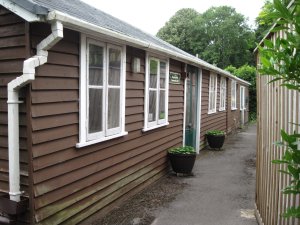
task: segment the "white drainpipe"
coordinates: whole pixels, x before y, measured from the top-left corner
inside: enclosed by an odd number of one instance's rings
[[[37,54],[34,56],[24,61],[23,68],[23,74],[15,79],[8,83],[7,92],[8,90],[8,119],[9,163],[9,188],[10,199],[19,203],[22,192],[20,190],[20,183],[19,148],[19,103],[23,103],[19,99],[19,89],[29,83],[35,79],[35,68],[44,64],[47,62],[48,54],[48,50],[63,38],[63,26],[61,22],[55,21],[52,24],[52,33],[46,38],[37,45]]]

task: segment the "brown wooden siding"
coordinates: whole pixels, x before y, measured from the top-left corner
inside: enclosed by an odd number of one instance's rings
[[[226,120],[228,105],[228,101],[226,101],[226,110],[224,111],[219,111],[220,99],[220,80],[221,76],[219,74],[217,77],[217,100],[216,113],[208,114],[209,92],[209,86],[210,72],[206,70],[202,69],[202,84],[201,111],[201,127],[200,142],[200,146],[203,147],[206,145],[205,142],[205,133],[209,130],[217,129],[225,131],[227,126]],[[227,90],[228,88],[228,81],[227,83]]]
[[[65,38],[50,50],[48,63],[38,68],[37,73],[37,79],[33,82],[31,94],[32,98],[32,144],[35,220],[37,224],[56,224],[60,223],[73,224],[80,222],[98,211],[104,213],[115,203],[122,199],[127,197],[159,178],[165,173],[167,167],[166,158],[166,149],[182,144],[183,106],[183,85],[170,85],[169,126],[143,133],[144,104],[145,52],[131,47],[127,47],[126,86],[126,124],[125,129],[129,134],[123,137],[78,149],[74,148],[79,139],[79,38],[79,33],[64,29]],[[40,24],[34,24],[31,28],[31,41],[33,50],[37,42],[50,32],[50,28]],[[139,57],[141,61],[141,73],[132,73],[131,68],[132,57]],[[182,64],[171,60],[170,70],[181,72]]]
[[[236,110],[232,110],[231,107],[231,83],[232,79],[229,79],[227,91],[228,97],[227,96],[228,102],[228,113],[227,122],[228,126],[227,129],[227,133],[230,133],[236,131],[240,126],[240,85],[237,81],[236,98],[236,104],[237,108]],[[247,93],[248,89],[245,85]]]
[[[300,207],[300,200],[299,195],[283,194],[282,190],[288,186],[292,185],[290,176],[279,172],[286,169],[286,165],[275,165],[272,160],[282,159],[285,154],[286,148],[277,147],[274,143],[282,139],[280,134],[281,129],[290,134],[295,132],[299,133],[300,129],[298,125],[300,122],[300,93],[282,86],[282,81],[270,82],[275,78],[271,76],[263,76],[257,75],[257,100],[257,142],[256,163],[257,167],[256,172],[256,218],[260,224],[271,225],[300,225],[300,218],[286,218],[281,215],[290,207]],[[275,43],[277,39],[286,37],[286,33],[280,32],[272,33],[266,38]],[[258,54],[257,65],[260,65],[260,56]]]
[[[28,55],[26,37],[26,24],[24,20],[4,8],[0,6],[0,166],[1,164],[0,173],[0,192],[8,193],[9,189],[8,181],[9,177],[8,170],[8,128],[7,105],[7,84],[18,76],[22,75],[23,62]],[[25,191],[25,195],[28,195],[28,188],[29,184],[28,175],[28,170],[27,123],[26,105],[25,98],[26,88],[20,91],[20,100],[25,102],[19,105],[20,111],[20,146],[21,190]]]

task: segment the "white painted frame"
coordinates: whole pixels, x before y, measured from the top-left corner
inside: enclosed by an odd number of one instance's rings
[[[124,76],[123,71],[123,66],[124,68],[123,62],[122,64],[124,54],[122,53],[123,51],[121,47],[115,45],[109,44],[107,44],[107,52],[106,54],[108,60],[109,55],[109,49],[116,49],[120,51],[121,53],[121,57],[120,80],[120,84],[119,86],[109,85],[108,80],[107,78],[106,83],[106,92],[105,92],[107,95],[106,97],[108,102],[108,91],[109,88],[114,89],[120,89],[120,103],[119,108],[120,106],[119,123],[120,121],[119,127],[111,128],[109,130],[108,126],[107,121],[108,123],[108,105],[106,101],[105,106],[105,117],[106,121],[105,126],[106,136],[117,135],[115,134],[121,133],[122,128],[122,109],[121,111],[122,103],[122,97],[121,95],[123,82],[122,81],[122,77]],[[106,65],[107,71],[109,68],[109,59],[108,61],[107,59]],[[124,116],[125,118],[125,113]]]
[[[245,110],[246,109],[245,104],[245,87],[244,86],[240,86],[240,108],[241,110]]]
[[[4,6],[7,9],[16,14],[25,20],[29,22],[32,22],[43,21],[42,16],[41,17],[33,13],[32,13],[25,9],[10,1],[6,0],[0,0],[0,5]]]
[[[107,57],[107,53],[105,43],[88,38],[86,38],[86,47],[85,51],[86,51],[85,55],[86,55],[85,61],[86,63],[85,68],[85,72],[84,74],[86,78],[86,89],[85,93],[86,97],[86,105],[85,109],[86,113],[86,141],[89,141],[102,138],[105,137],[106,123],[105,125],[106,111],[106,99],[107,97],[105,96],[106,90],[106,85],[105,85],[107,81],[106,79],[107,67],[107,63],[106,59]],[[99,89],[96,85],[89,85],[89,44],[91,44],[102,47],[103,49],[103,80],[102,89],[102,100],[103,104],[102,113],[101,118],[102,116],[102,131],[97,132],[93,133],[89,133],[89,109],[89,90],[90,88]]]
[[[244,125],[245,121],[245,109],[246,111],[245,102],[245,88],[244,86],[240,86],[240,104],[241,120],[241,124]]]
[[[201,123],[201,109],[202,91],[202,69],[198,68],[198,94],[197,111],[197,117],[196,134],[196,153],[198,154],[200,151],[200,147]]]
[[[126,79],[126,46],[118,46],[102,42],[88,37],[84,34],[81,34],[80,59],[80,109],[79,116],[80,114],[79,125],[79,143],[76,144],[76,147],[79,148],[102,142],[108,140],[123,136],[129,134],[125,130],[125,119]],[[120,91],[120,126],[117,130],[113,130],[105,133],[106,128],[105,126],[103,134],[88,134],[88,83],[87,61],[88,55],[87,47],[89,42],[101,46],[105,46],[104,53],[104,63],[105,67],[103,73],[107,73],[108,64],[107,59],[108,48],[113,46],[113,48],[117,48],[121,50],[121,68]],[[108,115],[104,115],[103,125],[107,123],[106,119]],[[105,86],[106,79],[104,74],[103,86]],[[107,95],[107,91],[103,91],[103,96]],[[106,113],[106,109],[102,110]],[[102,89],[108,88],[107,86]],[[106,105],[104,102],[104,106],[107,107]]]
[[[231,110],[236,110],[237,108],[237,82],[235,80],[231,80]]]
[[[226,106],[227,86],[226,78],[222,76],[220,80],[220,98],[219,107],[219,111],[224,111],[226,110]]]
[[[209,93],[208,110],[208,114],[216,113],[217,109],[216,111],[217,101],[217,84],[218,78],[217,80],[217,75],[213,73],[210,73],[209,88]],[[211,104],[211,99],[214,98],[214,106],[211,110],[210,106]],[[214,89],[212,92],[211,88],[212,86],[211,84],[214,80]]]
[[[168,114],[169,92],[169,59],[166,59],[150,54],[147,51],[146,55],[145,78],[145,91],[144,112],[144,125],[143,132],[144,132],[168,125],[169,124],[168,119]],[[155,121],[149,122],[148,123],[149,103],[149,92],[150,86],[149,88],[150,64],[150,60],[153,60],[158,62],[157,80],[156,97],[157,101],[156,102],[156,117]],[[159,106],[160,84],[160,63],[161,61],[165,63],[166,63],[166,73],[165,100],[165,119],[159,119]]]
[[[198,85],[197,83],[198,89],[198,99],[196,107],[197,112],[196,117],[196,150],[195,148],[197,155],[200,151],[200,144],[201,126],[201,109],[202,91],[202,69],[198,68],[198,74],[197,72],[198,80],[197,78]],[[186,114],[187,108],[186,110],[187,91],[187,78],[188,80],[187,76],[184,81],[184,108],[183,131],[183,141],[182,145],[185,146],[185,137],[186,133],[185,129],[186,125]]]

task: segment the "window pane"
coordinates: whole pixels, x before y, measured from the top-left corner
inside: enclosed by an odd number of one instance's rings
[[[166,72],[166,63],[164,62],[160,62],[160,86],[161,88],[165,88]]]
[[[148,118],[148,122],[156,121],[156,91],[149,91],[149,109]]]
[[[103,90],[101,89],[94,89],[90,88],[89,91],[89,127],[88,132],[91,133],[99,132],[103,130],[103,126],[101,125],[103,124],[102,117],[102,112],[103,98],[102,100]]]
[[[103,47],[91,44],[89,44],[89,85],[95,85],[102,86],[103,84]]]
[[[109,85],[113,85],[118,86],[120,85],[120,81],[121,57],[121,51],[117,49],[114,49],[110,48],[109,51],[109,76],[108,81],[109,79]]]
[[[159,107],[159,119],[165,119],[165,91],[160,90],[162,91],[160,91]]]
[[[150,60],[150,81],[149,79],[150,84],[149,87],[152,88],[156,88],[157,86],[157,74],[158,62],[154,60]]]
[[[109,129],[121,126],[120,125],[120,89],[110,88],[108,90],[108,120],[107,124],[108,128]]]

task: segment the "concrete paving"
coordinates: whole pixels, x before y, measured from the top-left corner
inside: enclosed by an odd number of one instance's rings
[[[157,209],[154,213],[156,218],[151,225],[257,225],[254,215],[255,181],[255,163],[256,141],[256,125],[251,125],[242,131],[228,137],[227,138],[222,151],[204,150],[200,153],[193,170],[194,176],[190,177],[179,177],[182,181],[187,184],[182,193],[177,196],[167,207]]]

